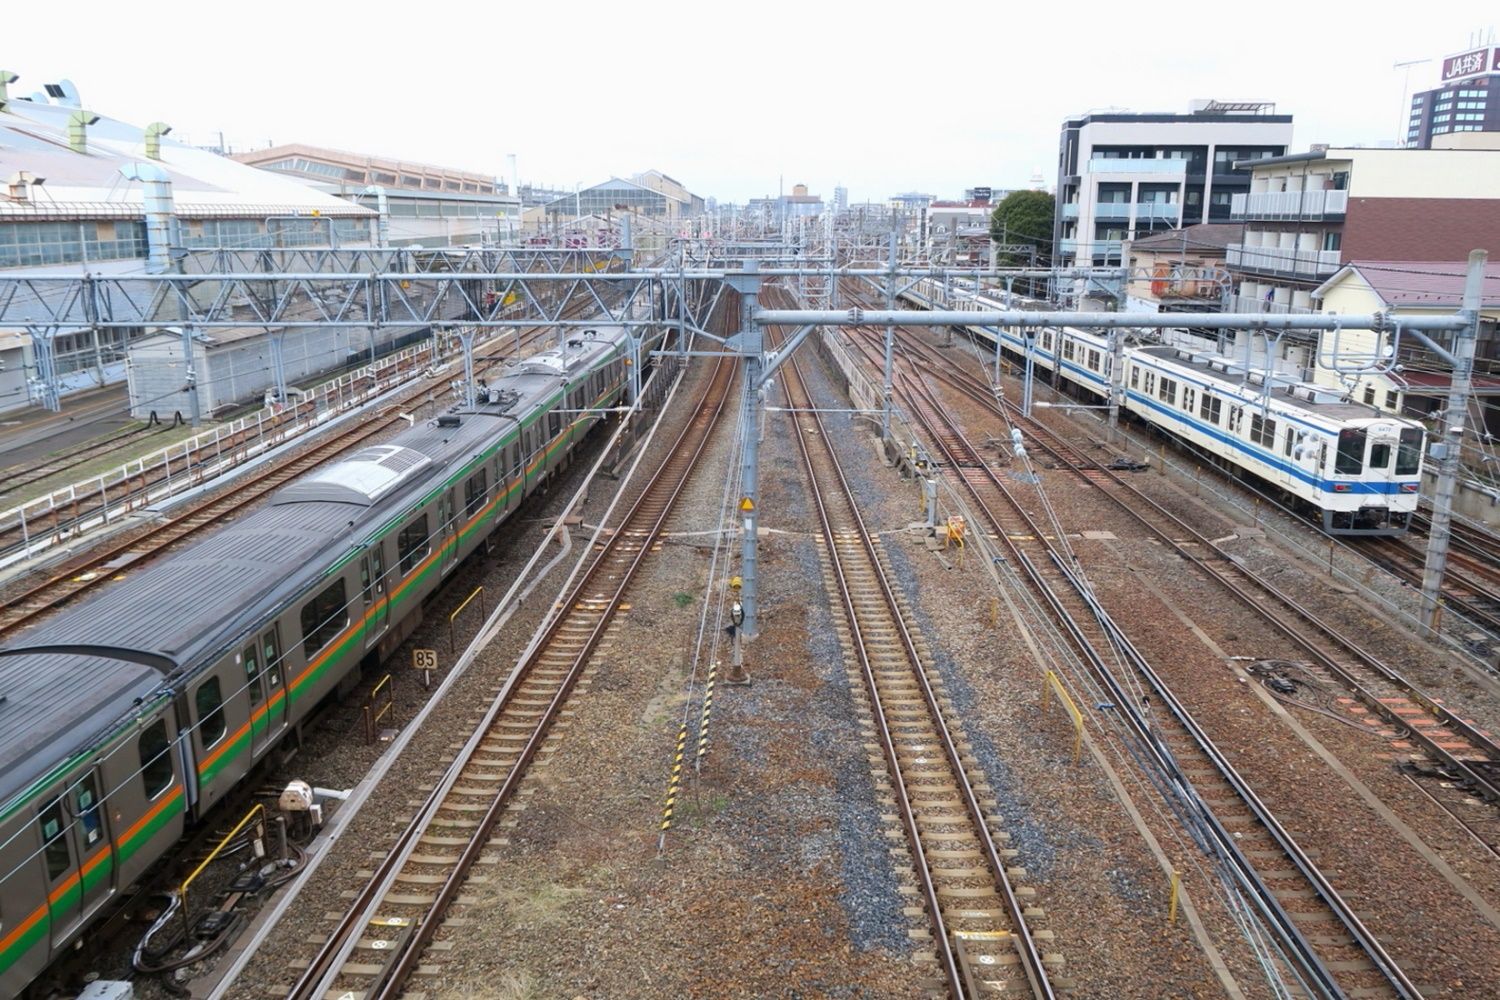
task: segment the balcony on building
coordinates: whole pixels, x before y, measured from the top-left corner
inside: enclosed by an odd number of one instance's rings
[[[1236,294],[1231,296],[1228,311],[1238,313],[1297,314],[1310,314],[1316,311],[1310,308],[1257,297]]]
[[[1341,250],[1301,250],[1278,247],[1247,247],[1240,244],[1230,244],[1227,248],[1226,263],[1230,269],[1271,275],[1297,277],[1311,280],[1326,278],[1336,272],[1341,265]]]
[[[1158,174],[1176,176],[1186,175],[1187,160],[1176,158],[1128,158],[1094,157],[1086,162],[1086,172],[1090,174]]]
[[[1060,206],[1061,218],[1068,220],[1077,220],[1079,213],[1079,204],[1075,202],[1064,203]]]
[[[1231,219],[1238,221],[1309,221],[1342,220],[1347,212],[1348,190],[1323,189],[1319,190],[1248,193],[1234,193],[1231,204]]]

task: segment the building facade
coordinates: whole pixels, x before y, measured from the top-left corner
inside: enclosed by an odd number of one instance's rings
[[[1230,291],[1229,277],[1225,264],[1228,245],[1240,241],[1244,226],[1231,223],[1209,223],[1183,227],[1178,230],[1154,233],[1126,243],[1123,252],[1131,272],[1125,288],[1124,310],[1139,312],[1184,312],[1217,310],[1222,307]]]
[[[1405,141],[1406,146],[1420,149],[1443,148],[1463,148],[1472,144],[1471,133],[1500,133],[1500,47],[1485,47],[1446,57],[1442,64],[1442,86],[1417,93],[1412,97]]]
[[[1231,219],[1246,224],[1243,242],[1229,246],[1226,260],[1235,288],[1234,311],[1314,312],[1314,291],[1350,260],[1431,261],[1465,259],[1471,249],[1492,247],[1500,225],[1500,151],[1329,148],[1244,163],[1251,176],[1251,190],[1233,197]]]
[[[1060,134],[1054,229],[1054,260],[1064,266],[1120,264],[1123,243],[1157,231],[1197,224],[1229,221],[1232,195],[1249,190],[1249,172],[1237,165],[1241,160],[1284,155],[1292,137],[1292,116],[1274,114],[1274,105],[1259,103],[1228,104],[1207,102],[1186,114],[1093,114],[1064,121]]]
[[[288,144],[233,155],[236,161],[299,179],[317,189],[355,205],[377,211],[381,192],[387,203],[387,244],[393,246],[444,246],[512,239],[520,226],[520,203],[491,175],[298,144]]]
[[[85,110],[75,88],[53,84],[30,97],[10,96],[6,87],[15,81],[0,71],[0,157],[6,164],[0,182],[0,273],[66,277],[84,272],[123,275],[163,269],[197,249],[229,247],[370,246],[375,238],[376,212],[332,197],[299,180],[268,173],[170,138],[171,128],[159,121],[144,128]],[[20,326],[0,330],[0,410],[24,407],[42,399],[124,380],[128,346],[153,330],[154,317],[142,313],[140,327],[54,329]],[[153,208],[156,226],[148,228],[147,205]],[[116,304],[118,318],[130,304]]]

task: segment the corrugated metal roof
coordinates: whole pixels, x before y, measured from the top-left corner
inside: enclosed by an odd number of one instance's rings
[[[96,656],[52,653],[0,657],[0,806],[6,803],[17,793],[28,787],[74,748],[126,714],[137,700],[147,697],[162,684],[161,672],[141,664]]]
[[[1352,261],[1312,293],[1319,299],[1332,287],[1352,274],[1357,274],[1390,307],[1457,309],[1461,307],[1467,266],[1467,261]],[[1500,308],[1500,260],[1487,263],[1481,295],[1481,308]]]
[[[1154,233],[1131,242],[1130,248],[1157,251],[1180,250],[1185,244],[1188,250],[1208,250],[1223,253],[1228,245],[1242,239],[1245,228],[1243,224],[1207,223]]]

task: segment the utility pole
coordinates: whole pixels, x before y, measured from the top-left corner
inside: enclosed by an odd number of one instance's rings
[[[1117,440],[1118,436],[1119,415],[1124,398],[1123,359],[1124,331],[1117,328],[1110,331],[1111,364],[1110,377],[1109,417],[1108,421],[1112,440]]]
[[[895,331],[894,325],[887,325],[885,331],[882,415],[882,443],[889,446],[891,437],[891,421],[893,401],[893,350]],[[887,310],[893,310],[895,302],[895,286],[897,262],[897,234],[894,225],[889,237],[888,266],[885,289],[885,304]]]
[[[741,422],[741,492],[742,542],[740,575],[742,583],[740,600],[743,608],[743,621],[737,630],[748,640],[758,635],[758,584],[757,572],[758,538],[758,503],[759,393],[758,384],[763,363],[763,330],[753,319],[761,283],[758,260],[745,260],[742,273],[725,279],[741,295],[739,332],[736,337],[742,362],[743,382],[743,418]]]
[[[1482,249],[1470,253],[1461,309],[1467,323],[1454,336],[1452,379],[1444,416],[1446,431],[1444,439],[1433,444],[1430,453],[1437,461],[1438,481],[1434,499],[1422,590],[1421,619],[1424,627],[1436,631],[1440,616],[1440,599],[1452,528],[1452,512],[1461,460],[1461,449],[1472,383],[1473,364],[1476,350],[1483,285],[1488,254]]]

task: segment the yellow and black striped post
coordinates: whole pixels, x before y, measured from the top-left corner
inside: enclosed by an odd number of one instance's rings
[[[676,799],[680,790],[688,732],[687,723],[685,719],[677,739],[670,779],[664,806],[659,841],[659,851],[664,850],[666,835],[672,824]]]
[[[705,685],[705,690],[700,722],[698,745],[695,760],[695,771],[701,772],[701,765],[709,746],[709,725],[711,717],[715,684],[718,664],[716,660],[710,664]]]

